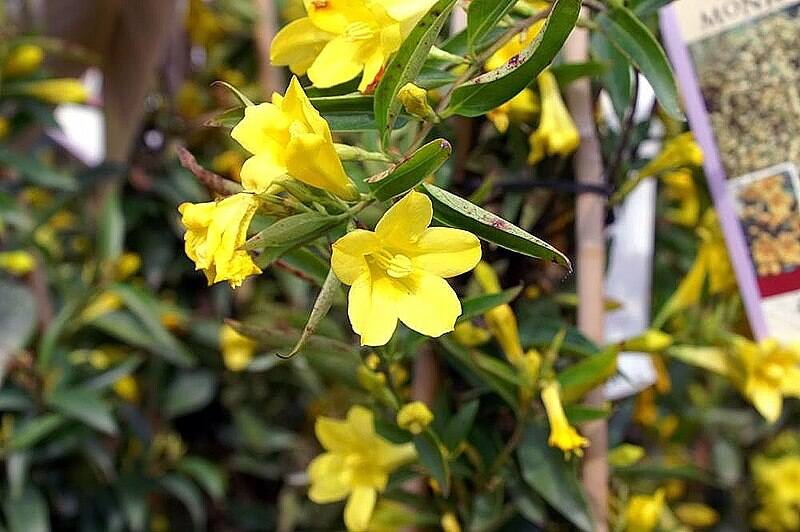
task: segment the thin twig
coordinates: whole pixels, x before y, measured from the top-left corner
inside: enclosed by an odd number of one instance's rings
[[[227,196],[242,192],[243,188],[239,184],[224,178],[213,172],[201,166],[196,159],[185,147],[178,145],[176,148],[181,165],[192,173],[205,186],[210,190],[219,194]]]

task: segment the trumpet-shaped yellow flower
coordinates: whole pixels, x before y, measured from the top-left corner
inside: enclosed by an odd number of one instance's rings
[[[422,401],[414,401],[403,406],[398,412],[396,421],[399,427],[409,431],[413,434],[421,434],[433,420],[434,416],[427,406]]]
[[[38,69],[41,65],[44,58],[44,50],[39,46],[31,44],[23,44],[12,49],[7,56],[2,68],[3,75],[9,77],[16,77],[28,75]]]
[[[545,23],[544,18],[530,26],[527,30],[516,35],[498,50],[485,62],[484,66],[486,70],[494,70],[506,64],[509,60],[522,52],[525,48],[531,44],[538,35]],[[549,2],[538,0],[534,0],[527,3],[535,9],[540,10],[546,9],[550,6]]]
[[[359,197],[358,191],[349,179],[336,152],[328,124],[312,105],[296,78],[292,78],[285,96],[273,94],[271,103],[245,107],[245,117],[232,129],[231,136],[253,155],[243,165],[240,174],[242,184],[246,190],[259,193],[265,192],[273,183],[287,175],[310,185],[327,190],[344,199],[353,200]]]
[[[511,122],[520,123],[526,123],[532,120],[540,108],[537,95],[530,89],[526,88],[510,100],[487,114],[487,117],[494,125],[500,134],[506,133]]]
[[[308,494],[311,500],[320,504],[330,503],[347,498],[344,516],[345,523],[349,531],[363,531],[368,528],[378,494],[385,489],[390,473],[398,467],[414,459],[415,455],[413,444],[395,445],[376,434],[372,412],[362,406],[353,406],[344,421],[323,417],[317,419],[315,429],[317,437],[326,452],[315,458],[309,466],[308,471],[311,485]]]
[[[668,348],[673,344],[673,340],[672,336],[659,330],[649,329],[639,336],[634,338],[629,339],[623,342],[622,349],[629,351],[634,351],[648,353],[658,353]]]
[[[548,70],[539,75],[538,82],[540,90],[541,109],[540,122],[537,130],[532,133],[529,140],[531,150],[527,162],[532,165],[537,163],[547,156],[567,156],[577,149],[580,143],[580,134],[561,96],[555,76]]]
[[[552,447],[556,447],[560,449],[567,455],[574,454],[580,457],[583,453],[583,449],[589,445],[589,441],[578,433],[575,428],[570,425],[566,417],[560,397],[560,387],[557,381],[552,381],[545,383],[542,389],[541,396],[547,415],[550,426],[550,435],[547,443]]]
[[[184,203],[179,206],[183,224],[186,228],[185,239],[185,253],[196,263],[196,269],[202,269],[210,284],[227,280],[234,289],[241,285],[247,276],[261,273],[249,254],[241,248],[245,241],[250,223],[259,206],[259,199],[253,194],[239,193],[219,201],[196,204]]]
[[[497,341],[507,359],[513,364],[521,363],[524,354],[524,350],[520,342],[517,320],[510,305],[503,304],[493,308],[484,314],[485,319],[490,331]],[[485,262],[480,262],[475,270],[475,278],[487,294],[499,293],[501,289],[498,277],[493,268]]]
[[[644,167],[639,172],[639,176],[644,177],[656,175],[669,170],[675,170],[682,167],[689,166],[697,167],[702,165],[704,159],[702,150],[695,141],[692,133],[688,132],[676,136],[665,142],[663,147],[660,153]]]
[[[48,103],[58,104],[77,103],[84,103],[88,98],[88,93],[81,81],[77,79],[69,78],[61,79],[46,79],[28,82],[15,87],[14,93],[32,97]]]
[[[628,502],[625,512],[626,532],[651,532],[656,529],[665,506],[665,493],[664,489],[660,489],[651,495],[633,495]]]
[[[695,529],[707,528],[716,524],[719,520],[719,514],[712,508],[702,503],[696,503],[689,502],[679,504],[675,509],[675,514],[682,523]]]
[[[254,356],[258,343],[250,338],[241,334],[232,327],[224,323],[220,330],[219,340],[224,364],[227,369],[236,372],[246,369],[252,360]]]
[[[687,227],[693,227],[697,225],[700,215],[700,200],[694,180],[691,171],[684,169],[668,172],[662,175],[661,179],[665,186],[665,196],[670,200],[676,203],[675,207],[670,208],[667,214],[667,218],[673,223]]]
[[[0,270],[4,270],[14,275],[24,275],[30,272],[34,269],[36,263],[34,258],[29,252],[19,250],[17,251],[0,252]]]
[[[0,116],[0,140],[4,139],[9,133],[11,129],[10,123],[8,119],[4,117]]]
[[[737,336],[733,344],[736,359],[740,365],[741,372],[738,380],[743,393],[761,414],[770,422],[775,422],[781,414],[783,396],[800,397],[800,346],[783,346],[774,340],[770,339],[756,343]]]
[[[475,267],[481,256],[480,243],[474,235],[463,230],[439,227],[428,227],[432,219],[432,203],[426,195],[412,191],[390,208],[378,223],[374,231],[354,230],[334,243],[331,264],[334,272],[343,283],[350,285],[348,314],[354,331],[361,336],[362,345],[379,346],[387,343],[396,328],[398,319],[411,329],[428,336],[436,337],[453,330],[457,318],[461,313],[461,306],[457,296],[445,279],[464,273]]]
[[[462,529],[457,518],[454,513],[448,512],[441,516],[440,525],[443,531],[444,532],[461,532]]]
[[[330,87],[350,80],[362,73],[359,91],[364,92],[377,81],[389,56],[395,52],[418,19],[432,6],[431,0],[304,0],[308,16],[289,23],[273,39],[270,52],[272,64],[287,65],[297,75],[307,74],[316,87]]]

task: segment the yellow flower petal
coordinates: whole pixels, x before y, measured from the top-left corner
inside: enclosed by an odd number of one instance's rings
[[[431,200],[424,194],[412,191],[392,206],[383,216],[375,228],[375,232],[381,240],[385,243],[403,248],[415,243],[431,223],[433,212]]]
[[[462,274],[475,268],[480,260],[482,252],[478,238],[466,231],[451,228],[435,227],[426,230],[421,234],[417,243],[417,254],[413,258],[414,265],[432,274],[447,278]]]
[[[310,18],[306,17],[291,22],[280,30],[272,41],[270,49],[270,60],[272,64],[279,66],[289,66],[292,72],[298,75],[305,74],[327,42],[333,39],[335,35],[322,30],[313,24]]]
[[[341,35],[327,43],[307,72],[309,78],[318,88],[328,88],[349,81],[362,72],[365,63],[369,56],[369,41],[353,41]]]
[[[245,107],[244,118],[231,130],[231,136],[248,151],[253,154],[258,154],[280,150],[289,142],[289,129],[290,123],[289,118],[275,105],[271,103],[262,103],[257,105]]]
[[[345,508],[344,520],[349,531],[354,532],[361,532],[367,530],[377,498],[377,493],[375,489],[371,487],[359,486],[354,488],[349,498]]]
[[[265,193],[271,186],[284,178],[287,172],[286,168],[275,160],[270,153],[264,153],[249,158],[243,163],[240,173],[240,179],[245,190],[257,193]]]
[[[438,337],[454,329],[456,319],[461,313],[461,304],[455,292],[445,280],[435,275],[427,273],[419,273],[413,275],[409,282],[404,284],[408,292],[399,300],[398,311],[400,320],[411,329],[428,336]]]
[[[351,489],[347,482],[344,482],[342,472],[345,467],[345,456],[341,454],[325,453],[315,458],[310,464],[308,471],[311,484],[308,493],[309,498],[315,503],[324,504],[341,500],[347,497]]]
[[[768,422],[773,423],[779,419],[782,408],[782,396],[780,391],[774,388],[767,383],[756,382],[748,387],[748,395],[754,406],[759,412]]]
[[[352,200],[358,198],[358,193],[354,186],[349,180],[331,142],[327,141],[321,136],[315,133],[298,133],[293,135],[285,149],[287,173],[297,179],[313,186],[327,190],[343,198]]]
[[[396,329],[398,317],[397,303],[401,295],[397,290],[392,281],[387,278],[372,279],[372,275],[368,271],[357,278],[350,289],[348,301],[348,314],[354,331],[361,336],[361,344],[371,346],[385,345],[389,340]]]
[[[335,242],[332,247],[331,265],[334,272],[341,282],[348,285],[352,285],[360,275],[367,271],[368,266],[364,255],[377,251],[379,242],[374,232],[358,229],[347,234]]]

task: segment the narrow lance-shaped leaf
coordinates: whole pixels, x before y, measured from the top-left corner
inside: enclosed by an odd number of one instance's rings
[[[415,80],[426,60],[429,52],[457,0],[439,0],[415,26],[387,66],[384,74],[375,92],[374,109],[376,122],[384,147],[388,144],[389,136],[395,121],[400,112],[401,104],[397,98],[398,91],[406,84]]]
[[[467,29],[469,48],[474,51],[476,46],[496,25],[508,12],[515,4],[517,0],[472,0],[469,4],[467,15]]]
[[[524,50],[501,67],[473,79],[455,89],[449,105],[444,114],[446,116],[455,114],[472,117],[484,114],[501,105],[515,96],[530,84],[552,61],[561,48],[574,27],[581,7],[581,0],[556,0],[544,26],[535,40]]]
[[[257,250],[265,248],[283,248],[287,250],[315,239],[346,221],[347,216],[332,216],[314,212],[294,215],[277,221],[252,237],[248,239],[244,246],[246,250]]]
[[[443,453],[442,445],[430,429],[414,437],[414,443],[420,462],[437,482],[443,495],[447,496],[449,492],[449,482],[450,476],[449,465]]]
[[[342,285],[331,268],[328,274],[313,307],[312,311],[299,339],[291,351],[287,355],[278,354],[282,358],[290,358],[296,354],[302,349],[309,338],[314,332],[322,319],[326,316],[331,307],[337,292]]]
[[[657,99],[667,114],[677,120],[684,120],[674,74],[663,49],[649,29],[628,9],[616,1],[607,12],[597,17],[597,23],[610,40],[620,51],[648,80],[652,86]]]
[[[408,191],[436,172],[449,157],[452,152],[452,147],[446,139],[437,139],[423,146],[408,158],[385,172],[367,180],[369,186],[373,194],[378,200],[385,201]]]
[[[434,185],[422,184],[422,190],[431,198],[434,209],[434,218],[440,222],[453,227],[464,229],[473,233],[483,239],[515,252],[531,257],[552,260],[571,269],[571,263],[562,253],[546,242],[535,237],[522,229],[466,200],[450,193]]]

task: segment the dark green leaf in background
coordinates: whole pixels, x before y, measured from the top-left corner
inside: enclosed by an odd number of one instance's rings
[[[436,480],[445,498],[449,492],[449,480],[450,474],[448,462],[443,453],[441,445],[437,437],[429,430],[426,431],[414,437],[414,444],[416,448],[420,463],[427,469],[432,478]]]
[[[446,139],[436,139],[418,149],[415,153],[392,168],[372,179],[366,180],[373,194],[378,200],[385,201],[411,190],[425,179],[433,175],[451,155],[453,149]]]
[[[472,0],[469,4],[467,12],[467,36],[470,49],[474,51],[476,46],[497,24],[509,11],[515,4],[517,0]]]

